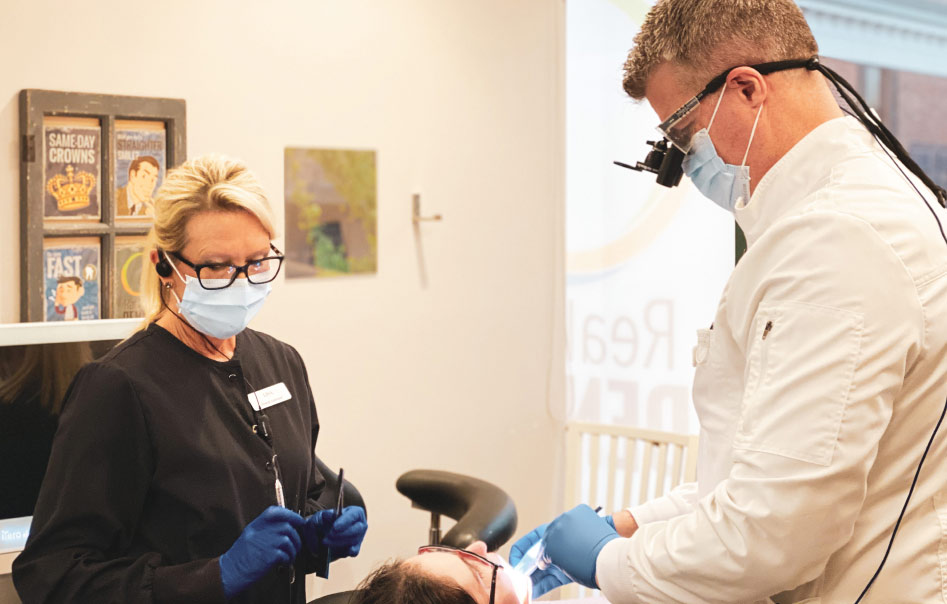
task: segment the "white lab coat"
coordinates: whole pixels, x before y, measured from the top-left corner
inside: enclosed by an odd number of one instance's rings
[[[695,355],[694,402],[701,426],[698,483],[677,488],[671,495],[631,510],[641,526],[632,538],[610,541],[597,558],[597,579],[604,595],[615,604],[637,602],[742,603],[755,601],[853,603],[880,563],[919,460],[947,399],[947,247],[929,210],[860,123],[846,116],[821,125],[791,149],[763,178],[749,202],[734,212],[750,246],[726,285],[711,329],[700,330]],[[947,426],[942,427],[930,452],[886,566],[863,602],[881,604],[946,602],[947,591]],[[926,187],[921,189],[938,209]]]

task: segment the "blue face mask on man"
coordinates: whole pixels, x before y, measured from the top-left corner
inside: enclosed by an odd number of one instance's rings
[[[246,279],[235,279],[231,285],[222,289],[205,289],[197,278],[189,275],[185,278],[177,269],[171,259],[166,257],[176,274],[186,284],[182,299],[172,290],[174,296],[178,303],[180,312],[190,325],[202,333],[220,339],[227,339],[243,331],[251,320],[259,311],[272,288],[270,283],[258,284],[251,283]],[[205,281],[219,281],[222,287],[228,279],[212,280]]]
[[[702,129],[692,136],[690,149],[682,163],[683,170],[701,193],[721,207],[732,212],[741,198],[746,205],[750,197],[750,180],[749,167],[745,165],[762,109],[761,105],[752,129],[744,158],[740,166],[725,163],[718,154],[709,135],[709,130],[712,126],[726,89],[724,86],[707,129]]]

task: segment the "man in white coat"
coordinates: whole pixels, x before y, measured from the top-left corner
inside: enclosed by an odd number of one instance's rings
[[[854,603],[881,563],[919,463],[947,400],[947,243],[921,193],[933,207],[934,194],[887,154],[860,122],[842,113],[822,73],[798,66],[769,73],[755,65],[814,57],[819,50],[799,8],[790,0],[658,0],[646,18],[625,66],[624,88],[633,99],[647,98],[670,138],[688,149],[683,169],[703,194],[733,213],[749,244],[726,287],[711,328],[699,333],[693,399],[701,425],[698,482],[604,520],[583,505],[558,517],[545,531],[546,555],[573,580],[599,587],[611,603],[715,602]],[[947,427],[934,440],[887,560],[863,601],[882,604],[944,602],[947,591]],[[554,569],[533,576],[539,593],[568,580]],[[720,74],[718,87],[705,93],[691,113],[677,111]],[[511,562],[544,534],[541,527],[514,545]]]

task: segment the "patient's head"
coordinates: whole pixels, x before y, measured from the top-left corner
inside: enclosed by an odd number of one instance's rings
[[[494,599],[495,604],[524,604],[529,602],[529,580],[510,568],[509,564],[497,554],[487,552],[487,546],[479,540],[464,550],[435,547],[420,548],[418,555],[407,559],[388,563],[379,568],[363,581],[353,599],[352,604],[489,604],[494,572],[496,577]]]

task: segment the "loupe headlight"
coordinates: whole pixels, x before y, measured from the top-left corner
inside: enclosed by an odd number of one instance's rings
[[[680,184],[683,174],[682,162],[686,154],[676,146],[670,143],[666,137],[658,141],[646,141],[652,148],[648,153],[644,161],[638,161],[635,166],[616,161],[615,164],[633,170],[657,174],[657,184],[667,187],[674,187]]]
[[[616,161],[615,164],[629,169],[657,174],[657,184],[667,187],[674,187],[680,184],[683,174],[682,162],[690,147],[694,125],[700,100],[703,94],[694,97],[658,126],[658,130],[664,137],[658,141],[646,141],[652,148],[648,153],[644,161],[638,162],[633,166]]]

